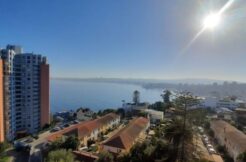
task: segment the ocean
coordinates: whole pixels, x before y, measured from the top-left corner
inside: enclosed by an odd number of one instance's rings
[[[116,109],[122,106],[122,100],[125,100],[125,102],[132,102],[132,95],[134,90],[138,90],[140,93],[140,102],[146,102],[153,103],[157,101],[161,101],[160,93],[163,91],[154,89],[145,89],[138,85],[118,83],[98,82],[77,81],[71,80],[51,79],[51,84],[50,90],[51,95],[50,100],[51,98],[51,112],[55,113],[54,112],[70,110],[74,110],[80,107],[86,107],[92,109],[93,111],[97,111],[101,109],[112,108]]]

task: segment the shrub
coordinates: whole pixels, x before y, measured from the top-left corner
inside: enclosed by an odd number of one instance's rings
[[[74,156],[71,151],[71,150],[60,149],[60,150],[51,151],[48,155],[46,162],[74,162]]]

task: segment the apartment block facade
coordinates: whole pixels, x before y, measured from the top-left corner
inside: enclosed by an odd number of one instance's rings
[[[0,121],[2,117],[4,121],[2,131],[0,125],[0,132],[3,136],[3,140],[6,139],[10,140],[14,139],[19,132],[30,134],[37,133],[45,124],[49,124],[49,66],[46,58],[40,55],[31,53],[23,53],[21,47],[9,45],[5,49],[1,49],[0,51],[2,62],[2,78],[3,93],[2,98],[0,97]],[[3,108],[1,112],[1,98],[3,101]],[[0,82],[1,84],[1,77]]]

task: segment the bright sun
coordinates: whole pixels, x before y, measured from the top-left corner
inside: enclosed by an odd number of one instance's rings
[[[221,18],[220,14],[216,14],[212,13],[213,14],[210,14],[205,18],[203,23],[205,28],[213,29],[220,23],[221,19]]]

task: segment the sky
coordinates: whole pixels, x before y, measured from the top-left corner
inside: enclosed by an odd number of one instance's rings
[[[52,77],[76,77],[85,78],[92,77],[137,78],[172,79],[179,78],[201,78],[226,80],[246,81],[246,0],[234,0],[231,6],[223,13],[221,22],[214,30],[206,30],[188,47],[189,43],[202,28],[204,19],[211,11],[216,12],[226,4],[229,0],[108,0],[41,0],[37,1],[29,0],[0,0],[0,47],[4,48],[8,44],[14,44],[22,46],[25,52],[33,52],[47,56],[50,64]]]

